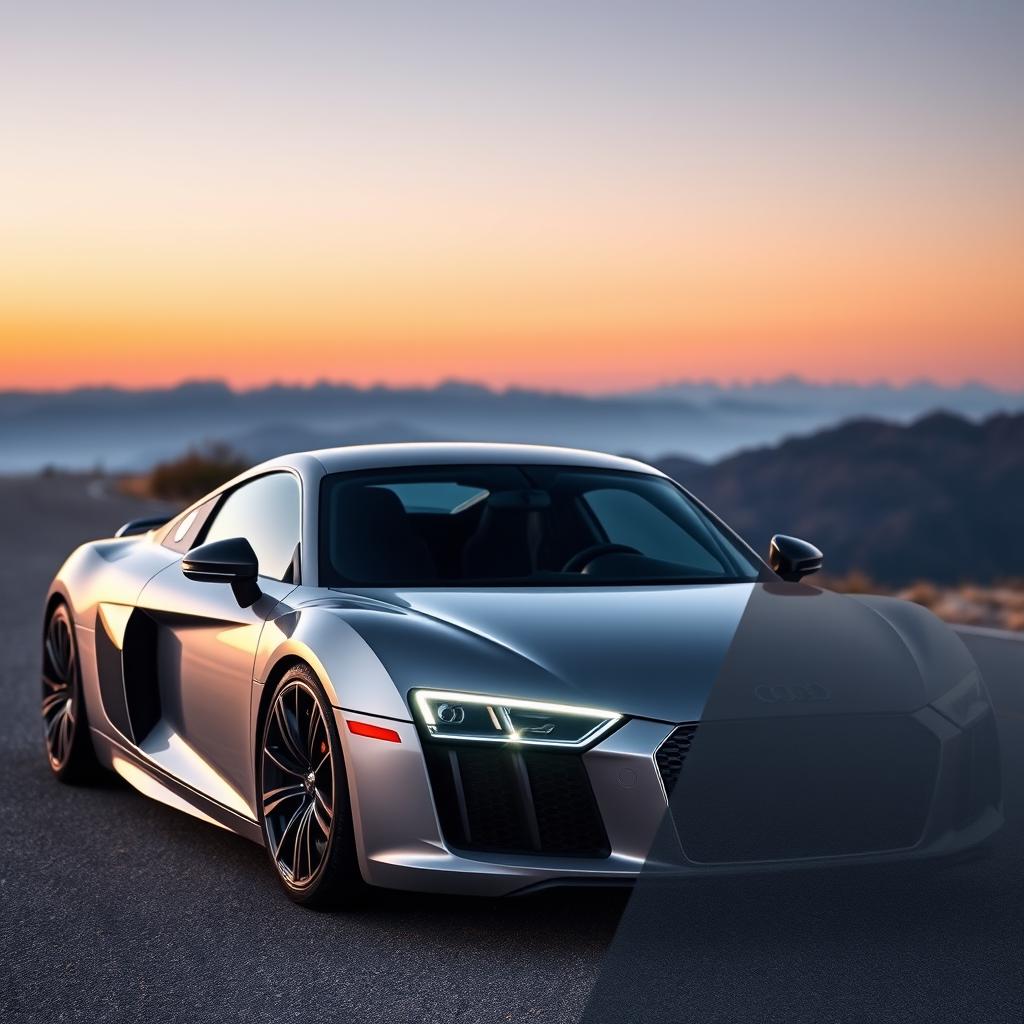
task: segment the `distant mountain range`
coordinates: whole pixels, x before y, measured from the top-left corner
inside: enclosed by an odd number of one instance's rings
[[[901,423],[940,408],[975,420],[998,412],[1024,411],[1024,392],[1004,392],[975,383],[948,389],[924,382],[900,388],[887,385],[812,384],[795,378],[734,387],[701,382],[673,384],[645,391],[597,396],[519,389],[500,391],[454,380],[431,388],[357,387],[324,383],[309,387],[275,386],[236,393],[221,382],[196,382],[165,389],[133,391],[97,387],[57,393],[0,392],[0,472],[32,472],[44,465],[78,469],[99,465],[111,470],[138,470],[208,440],[227,441],[254,460],[308,447],[387,440],[475,440],[520,441],[635,452],[649,459],[670,451],[701,461],[720,459],[739,450],[813,432],[851,418],[870,415]]]
[[[1014,578],[1024,580],[1024,414],[1001,414],[978,423],[947,413],[934,413],[905,426],[863,418],[770,448],[745,451],[709,466],[669,455],[657,460],[658,466],[694,492],[763,553],[772,533],[789,533],[812,541],[824,550],[826,571],[837,575],[860,569],[879,582],[898,587],[925,578],[939,583],[986,582]]]
[[[944,387],[923,379],[900,386],[880,382],[867,385],[844,382],[814,384],[796,376],[787,376],[772,381],[725,385],[714,382],[678,382],[639,392],[637,396],[660,400],[671,399],[729,407],[735,404],[747,409],[762,407],[766,409],[795,408],[835,414],[838,420],[856,416],[872,416],[900,420],[918,416],[927,411],[943,409],[969,417],[983,417],[997,412],[1024,408],[1024,392],[1001,391],[975,381],[952,387]]]
[[[196,383],[152,392],[91,389],[52,394],[0,393],[0,472],[34,472],[44,466],[137,471],[208,441],[225,441],[247,461],[258,462],[287,452],[348,444],[433,440],[492,440],[561,444],[635,455],[659,466],[697,494],[762,552],[775,531],[804,537],[824,548],[827,572],[837,576],[860,569],[880,583],[898,587],[922,578],[941,583],[982,582],[1024,577],[1024,393],[1000,392],[977,384],[948,389],[925,383],[906,387],[809,384],[794,378],[733,388],[699,383],[676,384],[644,392],[596,397],[523,390],[496,391],[459,381],[425,389],[357,388],[340,385],[266,388],[238,393],[219,383]]]

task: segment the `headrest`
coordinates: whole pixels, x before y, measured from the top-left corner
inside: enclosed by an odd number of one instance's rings
[[[390,521],[405,515],[404,507],[398,496],[389,489],[373,486],[361,486],[356,488],[339,488],[335,491],[337,506],[344,502],[342,506],[347,519],[358,518],[379,518]]]
[[[510,510],[526,511],[547,508],[551,505],[551,498],[547,492],[539,490],[523,489],[519,490],[507,490],[493,492],[487,499],[486,508],[495,511],[503,511]]]

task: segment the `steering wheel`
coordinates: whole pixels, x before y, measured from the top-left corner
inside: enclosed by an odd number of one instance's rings
[[[576,553],[566,562],[561,571],[566,572],[582,572],[597,558],[612,554],[642,554],[638,549],[624,544],[606,543],[601,543],[586,548]]]

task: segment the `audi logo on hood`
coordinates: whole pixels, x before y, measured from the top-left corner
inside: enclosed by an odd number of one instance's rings
[[[819,684],[811,683],[795,685],[761,685],[755,688],[754,694],[757,699],[765,703],[796,703],[819,702],[831,700],[830,690]]]

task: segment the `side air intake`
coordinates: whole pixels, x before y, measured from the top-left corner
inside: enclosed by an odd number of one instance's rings
[[[659,748],[656,754],[656,761],[667,796],[670,797],[681,773],[686,758],[690,750],[697,728],[696,724],[691,723],[678,726]]]

